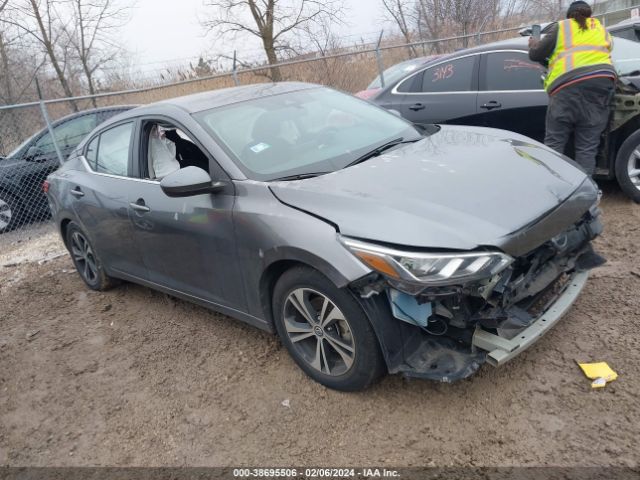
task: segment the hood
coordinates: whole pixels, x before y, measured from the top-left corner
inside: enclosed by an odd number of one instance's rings
[[[4,171],[11,168],[12,169],[22,165],[25,165],[25,160],[21,159],[6,157],[0,157],[0,171]]]
[[[272,183],[271,189],[275,196],[284,203],[322,218],[336,225],[342,235],[378,242],[410,247],[467,250],[483,246],[502,246],[509,236],[537,222],[561,204],[586,181],[586,175],[567,160],[543,145],[522,136],[499,130],[467,127],[443,126],[439,132],[414,144],[409,144],[358,165],[323,176],[299,181]],[[566,222],[565,228],[577,220],[573,214]],[[593,201],[597,198],[597,190],[591,186]]]

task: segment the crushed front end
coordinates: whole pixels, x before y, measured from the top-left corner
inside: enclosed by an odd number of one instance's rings
[[[350,250],[374,269],[374,273],[352,285],[367,313],[374,321],[390,373],[402,373],[408,376],[451,382],[470,376],[485,362],[498,366],[525,350],[552,327],[574,302],[585,284],[590,270],[604,263],[604,259],[594,252],[591,241],[602,232],[599,209],[595,205],[568,228],[524,254],[515,257],[489,248],[465,253],[432,253],[399,251],[391,247],[373,246],[350,238],[343,241]]]

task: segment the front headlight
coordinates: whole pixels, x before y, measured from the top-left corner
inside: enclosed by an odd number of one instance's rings
[[[492,277],[506,268],[515,260],[502,252],[439,253],[423,253],[402,251],[342,237],[341,242],[356,256],[369,267],[386,276],[396,280],[435,286],[458,284],[463,284]]]

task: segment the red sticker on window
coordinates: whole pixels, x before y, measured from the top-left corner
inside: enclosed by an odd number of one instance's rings
[[[530,69],[542,71],[545,69],[539,64],[534,63],[516,59],[505,59],[504,62],[503,67],[505,71],[520,69]]]
[[[453,77],[455,73],[454,65],[452,64],[445,65],[436,67],[433,73],[432,82],[433,83]]]

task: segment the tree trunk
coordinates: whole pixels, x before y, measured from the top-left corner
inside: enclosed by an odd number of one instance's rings
[[[92,96],[96,94],[93,80],[92,73],[87,64],[84,58],[82,62],[84,72],[86,77],[89,91],[89,94],[92,95],[91,101],[94,108],[97,108],[97,104],[96,99]]]
[[[6,100],[7,104],[11,104],[15,102],[15,100],[13,97],[13,91],[9,74],[10,70],[8,60],[8,56],[6,52],[6,48],[4,43],[3,32],[0,31],[0,59],[2,66],[4,74],[2,76],[4,80],[4,85],[7,96]]]
[[[42,40],[50,60],[66,96],[69,98],[73,97],[72,91],[64,75],[64,73],[58,62],[57,57],[54,51],[54,48],[49,37],[37,4],[35,0],[30,0],[36,20],[42,36]],[[78,112],[77,104],[72,99],[69,102],[74,112]]]
[[[14,109],[9,109],[5,111],[7,116],[7,121],[6,125],[0,125],[0,127],[5,128],[10,125],[11,127],[11,133],[8,132],[0,138],[0,154],[8,154],[10,149],[19,141],[21,135],[22,125],[17,120]],[[15,103],[9,72],[8,56],[6,52],[6,48],[4,43],[3,32],[0,31],[0,60],[2,67],[2,75],[4,86],[6,93],[6,101],[7,105]],[[10,138],[13,136],[17,136],[17,138]]]
[[[263,43],[265,51],[268,61],[269,65],[277,65],[278,61],[274,45],[273,40],[270,38],[263,37]],[[282,78],[280,70],[277,66],[273,66],[270,68],[271,78],[272,82],[278,82],[282,81]]]

